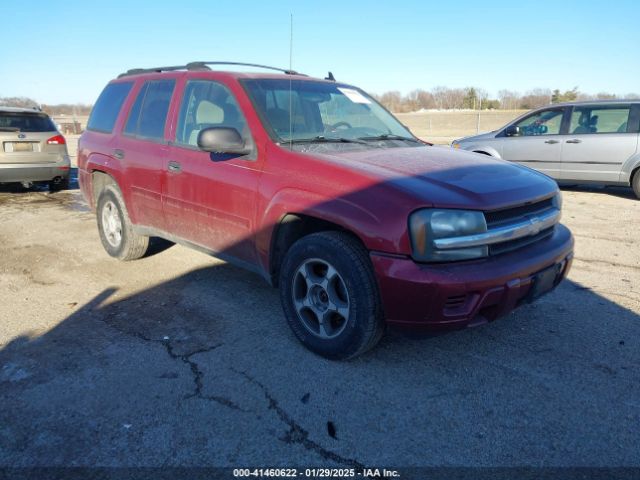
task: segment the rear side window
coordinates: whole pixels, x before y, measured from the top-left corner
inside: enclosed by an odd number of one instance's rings
[[[162,140],[164,136],[164,129],[167,115],[171,99],[175,85],[175,80],[160,80],[146,82],[141,89],[131,109],[124,131],[125,134],[154,140]]]
[[[132,87],[133,82],[121,82],[107,85],[96,102],[91,112],[87,125],[88,130],[96,131],[106,133],[111,133],[115,124],[119,112],[124,102]]]
[[[571,118],[569,132],[573,134],[617,133],[627,133],[629,130],[629,123],[630,105],[604,105],[602,106],[588,106],[574,107]]]
[[[6,112],[0,112],[0,131],[31,132],[53,132],[57,130],[50,118],[46,114],[38,113]]]
[[[640,104],[633,104],[631,108],[629,120],[629,126],[627,131],[630,133],[640,133]]]

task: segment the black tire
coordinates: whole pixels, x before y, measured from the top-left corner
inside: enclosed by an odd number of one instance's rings
[[[323,357],[338,360],[353,358],[362,354],[376,345],[383,335],[385,325],[380,296],[373,269],[367,251],[357,239],[345,233],[329,231],[308,235],[295,242],[287,252],[280,270],[279,286],[281,302],[287,322],[298,339],[310,350]],[[314,268],[316,264],[321,266],[325,264],[334,269],[337,274],[333,287],[326,288],[328,293],[331,289],[334,295],[340,289],[340,301],[346,303],[348,315],[324,311],[334,316],[327,323],[335,336],[329,338],[323,336],[308,325],[313,324],[308,318],[320,318],[314,311],[305,307],[299,312],[300,305],[305,302],[299,298],[308,298],[316,285],[310,288],[306,276],[301,273],[303,268],[309,267]],[[298,293],[302,288],[302,294]]]
[[[57,183],[52,181],[49,182],[48,187],[50,192],[54,192],[62,190],[68,190],[69,188],[70,182],[69,177],[66,177]]]
[[[146,254],[149,244],[149,237],[136,234],[127,212],[120,190],[114,185],[107,185],[101,192],[98,199],[96,211],[97,221],[100,238],[103,246],[109,255],[124,261],[134,260],[142,257]],[[105,224],[105,213],[108,217],[120,222],[120,228],[114,228],[109,224]],[[120,231],[119,235],[112,233]]]
[[[640,199],[640,169],[638,169],[634,174],[631,184],[634,192],[637,198]]]

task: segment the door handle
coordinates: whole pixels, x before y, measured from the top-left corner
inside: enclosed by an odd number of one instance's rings
[[[566,143],[574,144],[578,144],[582,142],[581,141],[580,139],[574,139],[570,140],[567,140]]]
[[[168,164],[168,170],[172,172],[178,173],[181,172],[181,164],[175,161],[169,161]]]
[[[113,156],[118,159],[122,160],[125,156],[125,152],[121,149],[114,149],[113,152]]]
[[[544,142],[547,144],[556,144],[560,142],[556,140],[555,140],[548,140]]]

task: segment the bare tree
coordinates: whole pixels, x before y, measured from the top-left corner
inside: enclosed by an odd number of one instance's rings
[[[389,91],[391,92],[386,92],[381,95],[379,101],[388,109],[395,112],[400,112],[402,105],[402,95],[397,91]]]
[[[442,109],[449,108],[445,106],[448,88],[443,86],[435,86],[431,91],[434,100],[435,108]]]
[[[39,103],[32,99],[27,97],[0,97],[0,105],[8,106],[13,107],[28,108],[39,107]]]
[[[488,92],[484,89],[475,87],[459,88],[450,88],[443,86],[436,86],[429,91],[418,89],[412,91],[404,96],[399,91],[391,91],[373,96],[391,111],[400,113],[417,111],[421,109],[494,109],[498,108],[506,110],[527,109],[533,109],[550,104],[564,101],[581,100],[630,98],[640,98],[638,94],[617,95],[606,92],[600,92],[595,95],[588,94],[578,91],[577,87],[561,93],[558,89],[552,91],[547,88],[536,88],[527,92],[523,95],[516,91],[503,89],[498,92],[498,100],[489,98]]]
[[[527,92],[520,100],[519,104],[519,108],[526,109],[531,109],[540,107],[551,103],[551,99],[552,93],[550,89],[537,88]]]
[[[410,92],[407,96],[405,100],[410,108],[410,111],[416,111],[420,109],[426,109],[435,108],[435,103],[433,94],[427,91],[421,89],[417,89]]]
[[[504,89],[498,92],[498,97],[502,109],[510,110],[514,110],[519,107],[520,99],[520,94],[515,91]]]

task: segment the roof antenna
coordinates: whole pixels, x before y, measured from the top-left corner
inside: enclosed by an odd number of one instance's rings
[[[325,77],[325,80],[334,81],[335,83],[335,78],[332,72],[330,70],[327,77]]]
[[[292,148],[292,134],[293,126],[292,93],[292,78],[290,74],[289,79],[289,134],[290,151]],[[290,13],[290,41],[289,64],[289,70],[292,71],[292,63],[293,41],[293,13]]]

